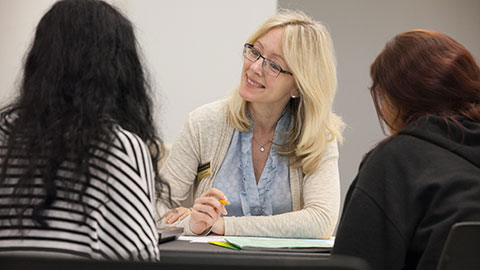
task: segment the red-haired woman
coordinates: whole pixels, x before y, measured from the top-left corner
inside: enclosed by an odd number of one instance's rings
[[[413,30],[398,35],[391,40],[377,57],[371,67],[372,86],[370,90],[379,118],[385,123],[390,131],[390,136],[367,154],[360,166],[359,172],[348,193],[343,215],[338,231],[333,254],[353,255],[365,259],[373,269],[435,269],[450,227],[456,222],[480,220],[480,68],[470,53],[460,44],[445,34],[424,30]]]

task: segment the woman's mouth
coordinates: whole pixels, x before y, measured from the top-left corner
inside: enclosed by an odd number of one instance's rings
[[[259,88],[265,88],[264,86],[254,81],[247,77],[247,80],[246,80],[248,84]]]

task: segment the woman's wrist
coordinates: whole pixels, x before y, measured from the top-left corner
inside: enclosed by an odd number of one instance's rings
[[[222,217],[220,217],[214,224],[211,231],[216,234],[220,235],[224,235],[225,233],[225,227],[224,218]]]

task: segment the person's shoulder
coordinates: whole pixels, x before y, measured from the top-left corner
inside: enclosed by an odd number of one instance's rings
[[[326,159],[334,157],[337,157],[337,159],[339,155],[338,146],[338,140],[335,138],[331,139],[333,140],[328,141],[325,147],[325,151],[323,156],[322,159]]]
[[[403,134],[399,134],[381,142],[366,154],[362,160],[359,168],[368,167],[374,167],[374,169],[378,169],[378,167],[386,168],[403,166],[402,164],[414,162],[414,163],[424,158],[425,150],[428,146],[428,143],[416,137]]]
[[[421,118],[409,124],[404,128],[395,136],[381,144],[377,147],[376,151],[379,154],[391,154],[395,153],[397,156],[403,154],[424,156],[433,155],[446,149],[449,151],[459,146],[457,142],[462,141],[464,135],[469,135],[461,132],[460,128],[453,123],[446,120],[438,116],[430,115]]]
[[[119,125],[115,125],[113,129],[113,132],[115,136],[116,141],[120,141],[124,142],[128,141],[133,142],[137,142],[143,144],[144,144],[143,140],[136,134],[123,128],[123,127]]]
[[[136,134],[132,132],[125,129],[119,125],[114,125],[113,130],[113,137],[110,143],[112,147],[110,150],[112,152],[120,151],[128,154],[129,153],[135,157],[138,155],[134,154],[132,152],[138,153],[148,151],[148,148],[145,142]]]
[[[361,190],[376,201],[384,201],[383,197],[379,195],[385,193],[385,188],[389,186],[395,189],[407,184],[419,171],[419,167],[425,166],[425,158],[416,150],[421,147],[422,142],[413,137],[401,135],[396,136],[383,141],[376,146],[365,155],[360,164],[356,180],[355,188]],[[401,179],[400,182],[395,180]]]
[[[201,106],[192,111],[189,115],[190,120],[194,122],[198,122],[207,121],[212,122],[220,121],[226,119],[227,106],[228,102],[227,99],[221,99]]]
[[[113,125],[113,136],[109,142],[108,161],[114,164],[117,164],[117,170],[124,171],[128,177],[121,177],[116,179],[125,178],[119,182],[127,181],[136,182],[144,182],[144,177],[149,174],[144,173],[145,170],[149,171],[149,166],[139,166],[142,164],[149,164],[151,161],[151,156],[149,148],[140,136],[118,125]],[[113,175],[119,172],[111,172]],[[147,186],[142,188],[146,190]]]
[[[0,134],[3,136],[8,136],[12,127],[14,123],[18,118],[18,114],[15,112],[11,110],[4,109],[0,111]]]
[[[1,115],[0,120],[0,139],[2,139],[2,140],[8,136],[10,132],[10,128],[9,128],[11,124],[4,116],[5,115]]]
[[[394,154],[400,155],[405,153],[409,153],[422,152],[422,150],[425,146],[430,144],[430,142],[426,141],[421,138],[408,134],[400,133],[381,143],[374,149],[377,154],[390,154],[396,153]]]

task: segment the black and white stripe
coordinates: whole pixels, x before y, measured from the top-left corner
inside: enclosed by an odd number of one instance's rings
[[[22,205],[13,205],[10,200],[15,183],[22,170],[21,166],[8,169],[8,184],[0,188],[0,248],[0,255],[25,255],[67,257],[99,259],[111,259],[158,260],[159,256],[158,245],[158,234],[156,230],[154,216],[154,173],[149,151],[144,142],[137,136],[118,127],[115,134],[115,138],[108,152],[102,143],[96,145],[94,155],[90,162],[90,171],[91,181],[82,202],[72,200],[70,195],[79,191],[65,187],[58,187],[58,199],[47,213],[48,228],[37,227],[29,220],[25,220],[22,236],[17,225],[9,221],[15,220],[13,209],[23,207]],[[66,160],[57,176],[74,182],[77,180],[69,178],[71,171]],[[41,191],[39,183],[35,182],[30,186],[35,190]],[[35,193],[26,196],[33,198],[39,195]],[[5,152],[1,150],[0,159],[2,159]]]

